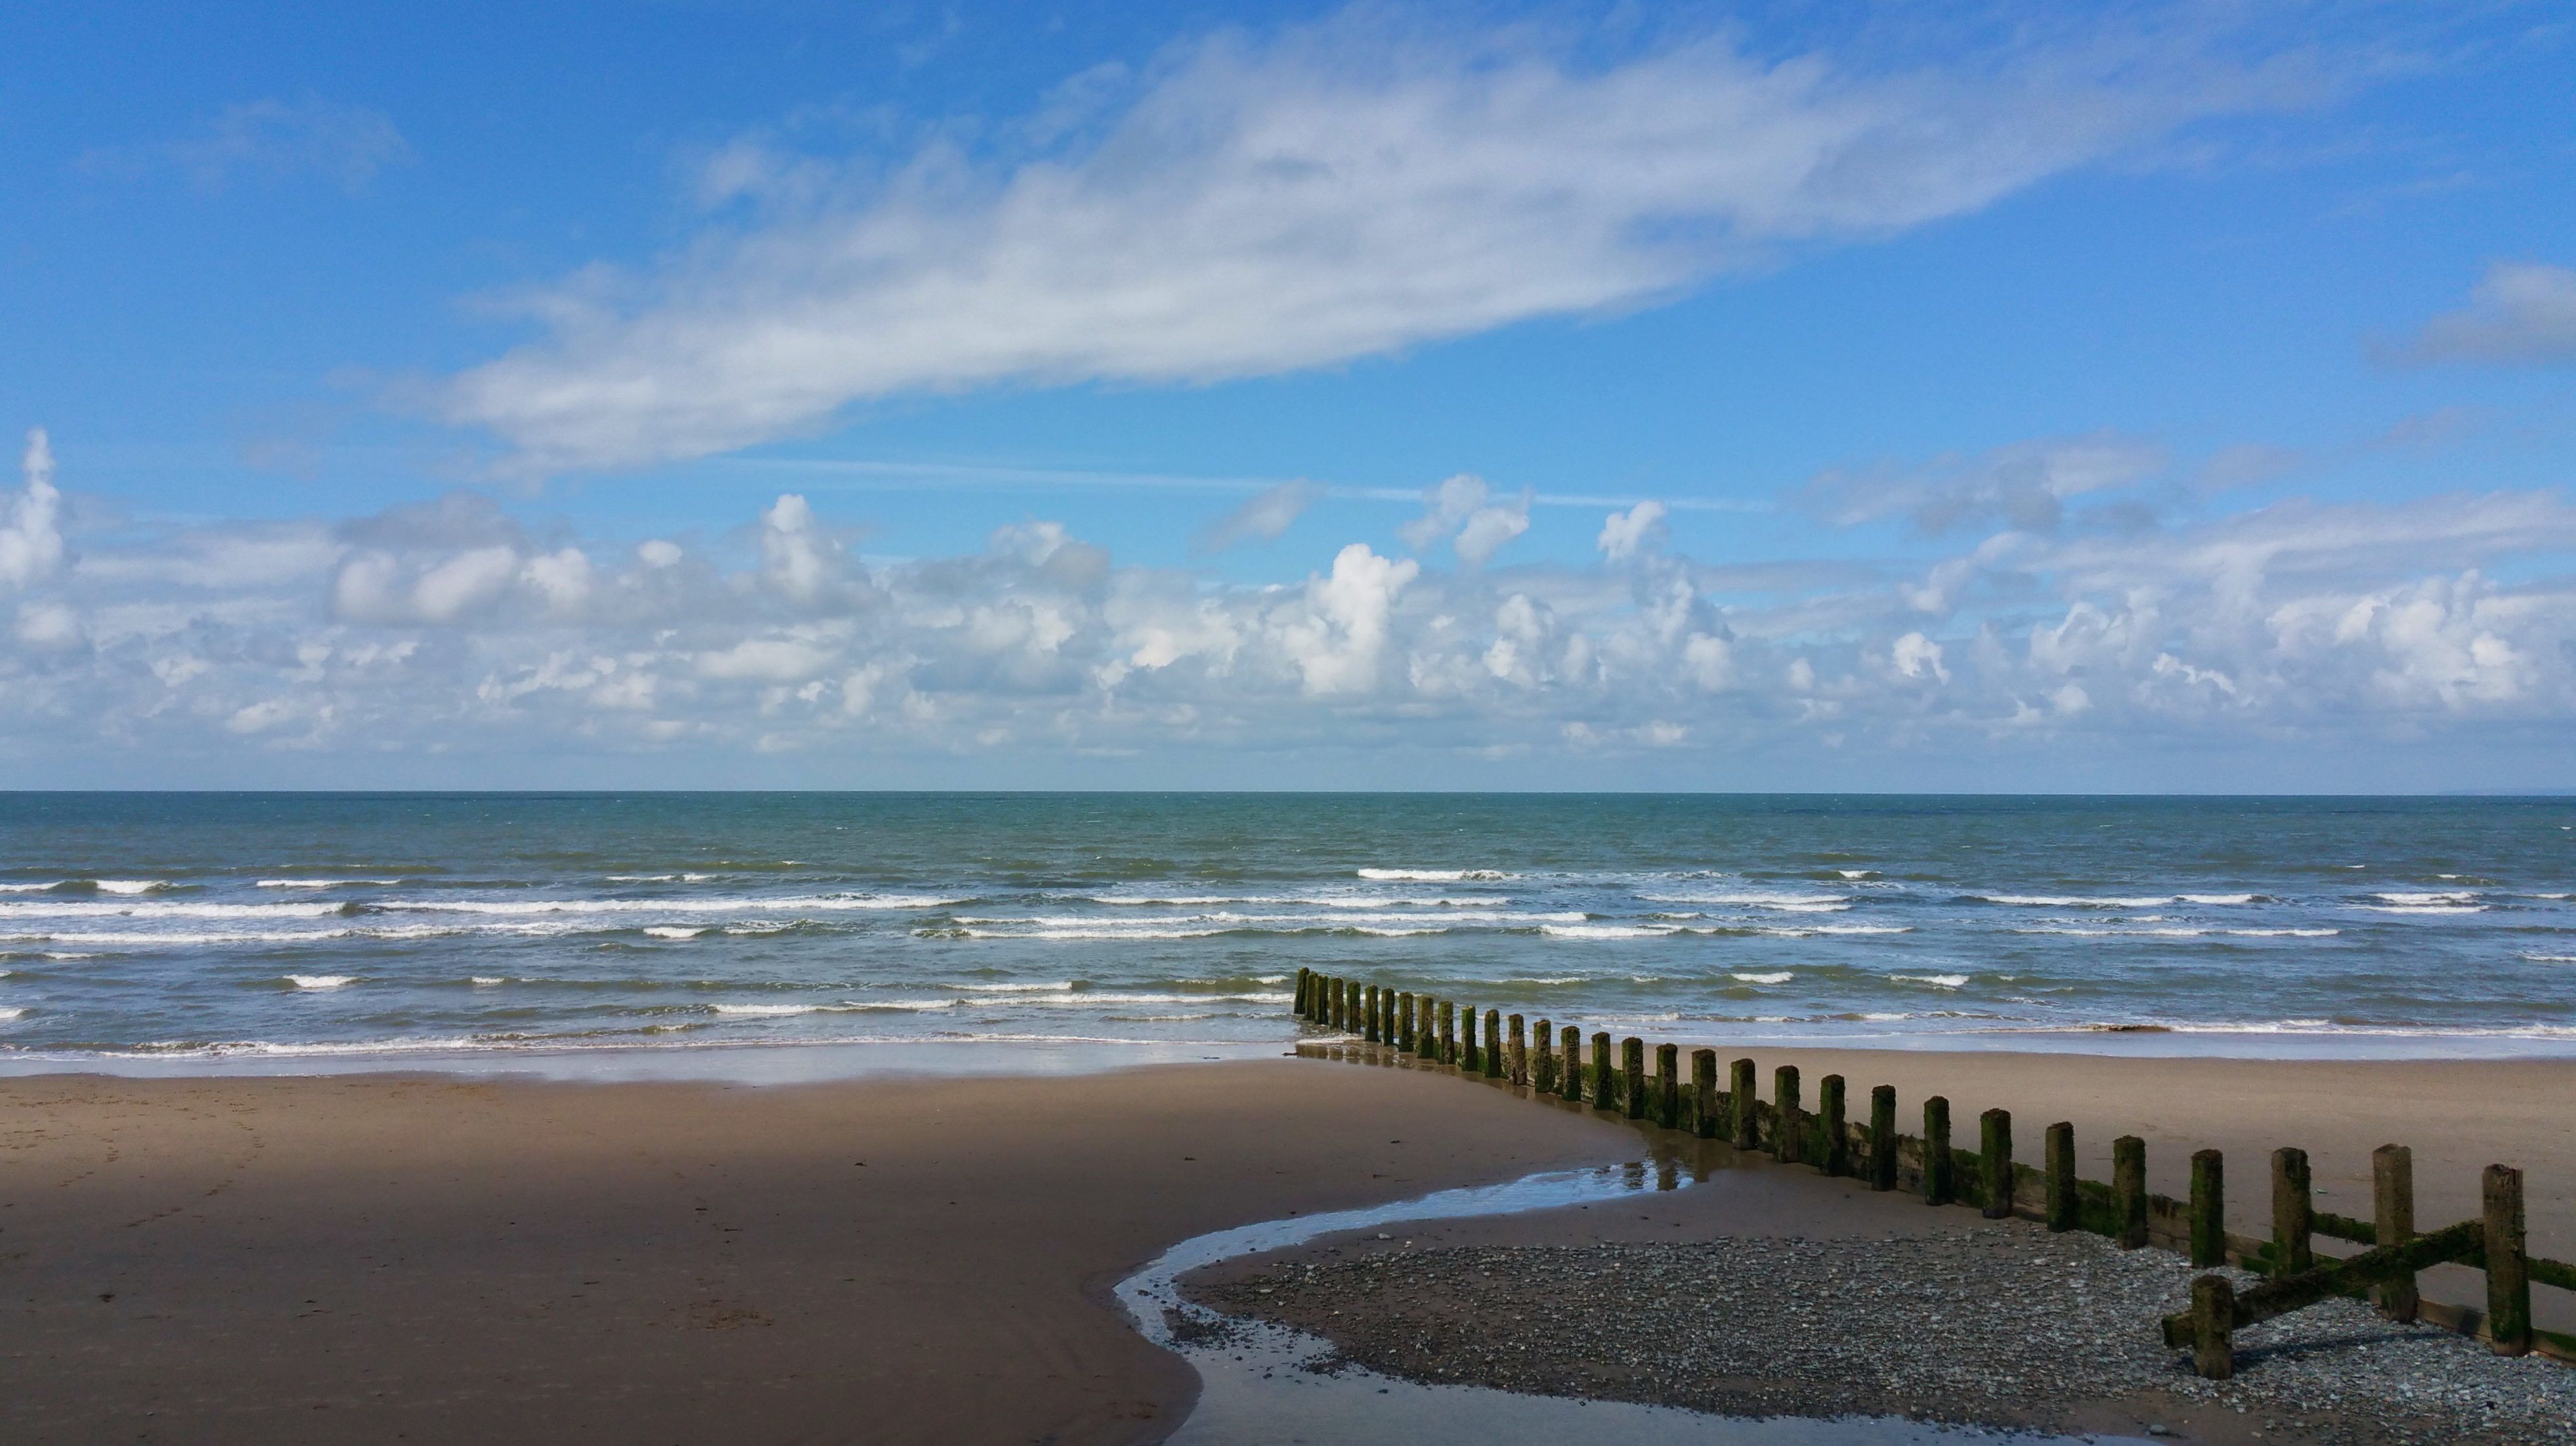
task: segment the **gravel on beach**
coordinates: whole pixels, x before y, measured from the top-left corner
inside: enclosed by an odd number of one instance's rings
[[[2498,1358],[2483,1345],[2435,1327],[2394,1325],[2359,1300],[2336,1300],[2239,1332],[2236,1378],[2204,1382],[2158,1337],[2158,1317],[2185,1307],[2194,1268],[2162,1250],[2124,1251],[2097,1237],[2005,1223],[1937,1237],[1819,1240],[1726,1237],[1691,1244],[1414,1248],[1368,1245],[1327,1247],[1211,1272],[1187,1285],[1200,1303],[1322,1336],[1349,1362],[1414,1381],[1676,1406],[1735,1416],[1894,1415],[1963,1425],[2072,1427],[2077,1407],[2114,1407],[2145,1422],[2163,1413],[2227,1410],[2259,1439],[2347,1446],[2467,1442],[2537,1446],[2576,1443],[2576,1370],[2538,1357]]]

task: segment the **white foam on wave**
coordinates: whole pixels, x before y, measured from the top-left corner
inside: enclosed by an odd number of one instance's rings
[[[342,905],[330,903],[284,903],[238,904],[203,902],[118,902],[70,900],[0,901],[0,920],[55,917],[76,918],[106,917],[144,919],[171,918],[212,919],[245,918],[317,918],[342,913]]]
[[[670,940],[690,940],[711,932],[711,926],[679,926],[658,925],[648,926],[641,931],[648,936]]]
[[[702,899],[598,899],[486,900],[412,899],[379,901],[374,907],[386,911],[453,912],[507,916],[582,913],[664,912],[669,913],[883,911],[919,910],[948,907],[968,902],[967,898],[930,895],[837,894],[777,897],[748,896]]]
[[[2524,953],[2518,956],[2528,962],[2576,964],[2576,955],[2564,955],[2529,953]]]
[[[469,980],[470,984],[479,987],[489,987],[502,985],[508,982],[505,978],[490,976],[472,976]]]
[[[2386,904],[2406,908],[2426,908],[2442,906],[2477,905],[2479,896],[2473,891],[2383,891],[2371,895]]]
[[[1515,876],[1502,871],[1486,869],[1460,869],[1362,868],[1355,871],[1358,877],[1374,881],[1439,882],[1504,880]]]
[[[1050,982],[1025,982],[945,985],[941,986],[965,992],[1003,994],[1048,993],[1063,993],[1075,989],[1075,982],[1069,980]]]
[[[1709,893],[1639,894],[1639,898],[1649,901],[1766,909],[1790,912],[1842,912],[1851,908],[1851,900],[1844,895],[1741,890]]]
[[[357,886],[393,886],[404,881],[399,878],[336,878],[292,879],[257,879],[255,887],[264,888],[324,889]]]
[[[753,1017],[783,1017],[817,1013],[917,1012],[935,1012],[956,1009],[963,1001],[953,999],[854,1001],[826,1004],[716,1004],[709,1007],[718,1015]]]
[[[2330,927],[2284,927],[2280,928],[2236,928],[2223,931],[2227,935],[2235,937],[2285,937],[2310,938],[2339,936],[2341,930]]]
[[[283,978],[298,989],[317,991],[338,989],[355,982],[355,976],[341,975],[311,975],[289,974]]]
[[[26,1007],[0,1007],[0,1022],[14,1021],[25,1017],[29,1011]]]
[[[1631,925],[1575,924],[1551,924],[1542,927],[1541,932],[1550,937],[1591,941],[1604,941],[1667,936],[1673,933],[1674,929]]]
[[[2421,904],[2401,905],[2361,905],[2365,911],[2400,916],[2439,916],[2473,914],[2488,911],[2485,905]]]
[[[1794,977],[1794,971],[1772,971],[1770,972],[1733,972],[1730,977],[1739,982],[1758,985],[1776,985],[1791,981]]]
[[[2217,895],[2207,894],[2184,894],[2179,897],[2189,903],[2213,906],[2232,906],[2256,903],[2261,896],[2246,893]]]
[[[2126,909],[2149,908],[2174,902],[2182,896],[2166,895],[2138,897],[2105,897],[2042,895],[1966,895],[1970,900],[2011,907],[2060,907]]]
[[[1762,926],[1752,931],[1770,937],[1864,936],[1901,934],[1914,932],[1912,926],[1876,925],[1800,925]]]
[[[1963,974],[1936,974],[1916,975],[1894,974],[1887,977],[1891,980],[1897,982],[1922,984],[1943,989],[1959,989],[1969,982],[1970,976]]]
[[[170,887],[169,881],[151,880],[98,879],[92,882],[100,892],[125,896],[141,895]]]
[[[16,882],[0,883],[0,893],[42,892],[61,886],[61,880],[52,882]]]
[[[1879,878],[1878,871],[1866,869],[1839,869],[1835,872],[1841,877],[1848,880],[1856,880]]]

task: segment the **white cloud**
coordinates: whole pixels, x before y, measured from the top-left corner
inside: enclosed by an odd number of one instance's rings
[[[1399,527],[1399,535],[1412,550],[1421,554],[1447,539],[1461,561],[1472,567],[1482,567],[1507,543],[1527,530],[1535,491],[1527,488],[1513,498],[1491,503],[1489,486],[1480,478],[1464,473],[1454,475],[1425,490],[1423,516]]]
[[[2576,361],[2576,269],[2533,263],[2495,262],[2473,290],[2467,308],[2433,317],[2418,333],[2407,353],[2417,361],[2457,360],[2506,364],[2543,364]]]
[[[2131,486],[2165,469],[2164,449],[2154,443],[2105,431],[2084,436],[2017,443],[1972,457],[1948,456],[1921,467],[1887,468],[1866,472],[1832,471],[1819,475],[1800,490],[1800,501],[1824,520],[1846,526],[1897,514],[1906,514],[1919,532],[1936,535],[1970,523],[1999,522],[2024,532],[2047,533],[2058,530],[2070,499]]]
[[[1296,665],[1309,695],[1367,693],[1378,687],[1381,658],[1387,640],[1394,600],[1420,573],[1419,563],[1381,558],[1363,543],[1352,543],[1337,553],[1330,576],[1309,581],[1303,607],[1278,622],[1277,635],[1287,656]]]
[[[1322,487],[1304,480],[1292,480],[1264,490],[1200,532],[1193,545],[1202,553],[1220,552],[1249,537],[1276,541],[1323,493]]]
[[[352,192],[363,190],[385,168],[412,160],[411,147],[383,112],[308,97],[294,102],[268,98],[227,106],[196,135],[171,144],[166,151],[200,189],[221,190],[240,175],[251,174],[276,179],[302,174],[320,174]]]
[[[1977,209],[2045,178],[2120,155],[2209,116],[2307,103],[2322,91],[2314,47],[2265,54],[2188,24],[2095,27],[2079,41],[2025,41],[1937,64],[1751,53],[1718,36],[1684,38],[1599,62],[1602,38],[1523,27],[1479,35],[1403,26],[1367,8],[1258,40],[1233,31],[1172,52],[1124,113],[1004,168],[939,143],[892,170],[857,164],[840,180],[733,155],[719,192],[759,189],[772,206],[749,228],[728,224],[641,277],[591,269],[521,300],[549,334],[445,382],[431,404],[447,420],[496,433],[526,472],[630,466],[742,447],[810,427],[852,401],[1006,383],[1196,383],[1328,365],[1528,320],[1639,306],[1802,245],[1864,240]]]
[[[1647,499],[1624,511],[1609,513],[1597,540],[1597,548],[1611,564],[1620,564],[1653,551],[1669,536],[1664,503]]]
[[[22,459],[23,491],[12,501],[8,523],[0,528],[0,584],[21,589],[47,579],[61,564],[65,550],[59,527],[60,495],[54,484],[54,463],[46,431],[40,428],[29,431]]]

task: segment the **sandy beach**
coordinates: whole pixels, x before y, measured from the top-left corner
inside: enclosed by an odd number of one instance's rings
[[[1106,1292],[1169,1243],[1215,1228],[1641,1154],[1638,1132],[1603,1115],[1539,1105],[1438,1073],[1287,1058],[1046,1079],[880,1079],[795,1087],[507,1082],[416,1076],[148,1081],[65,1075],[0,1081],[0,1284],[13,1319],[0,1417],[11,1440],[1152,1441],[1188,1412],[1194,1375],[1132,1333]],[[2276,1143],[2304,1144],[2326,1189],[2360,1193],[2370,1147],[2391,1138],[2415,1145],[2427,1223],[2456,1217],[2478,1164],[2516,1160],[2530,1173],[2532,1247],[2570,1254],[2576,1062],[2320,1063],[1749,1050],[1758,1060],[1897,1085],[1908,1109],[1937,1084],[1963,1112],[2000,1103],[2028,1121],[2076,1120],[2089,1164],[2123,1130],[2147,1135],[2156,1189],[2174,1189],[2187,1150],[2212,1143],[2249,1162]],[[1445,1241],[1577,1244],[1731,1234],[1852,1234],[1897,1206],[1793,1169],[1741,1170],[1738,1189],[1685,1191],[1610,1227],[1606,1210],[1447,1227]],[[2261,1202],[2239,1193],[2240,1230]]]

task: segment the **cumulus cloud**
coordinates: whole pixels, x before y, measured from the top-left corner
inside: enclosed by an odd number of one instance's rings
[[[2576,361],[2576,269],[2533,263],[2497,262],[2473,289],[2468,307],[2431,318],[2413,340],[2405,355],[2416,361],[2457,361],[2535,365]]]
[[[1303,480],[1291,480],[1256,494],[1224,517],[1205,527],[1194,540],[1194,548],[1203,554],[1223,551],[1246,539],[1255,537],[1268,541],[1278,539],[1324,492],[1319,485]]]
[[[1299,582],[1259,586],[1122,563],[1057,520],[1032,519],[996,530],[977,551],[861,565],[830,516],[798,494],[783,494],[714,544],[623,547],[565,534],[538,540],[471,493],[338,524],[320,519],[63,535],[46,462],[34,447],[0,557],[16,559],[0,642],[0,740],[20,759],[71,750],[339,750],[356,759],[490,747],[611,754],[672,748],[982,755],[1407,744],[1478,754],[1793,746],[1829,736],[1844,746],[2028,750],[2056,737],[2089,754],[2141,737],[2273,741],[2487,726],[2562,729],[2576,722],[2576,510],[2552,492],[2448,494],[2395,503],[2286,503],[2127,533],[1995,531],[1899,576],[1866,566],[1715,567],[1649,541],[1659,520],[1647,503],[1610,514],[1597,563],[1485,570],[1340,544]],[[1455,537],[1492,501],[1458,490],[1445,511]]]
[[[39,427],[29,431],[22,456],[23,489],[11,502],[8,522],[0,528],[0,585],[23,589],[46,578],[60,566],[65,548],[59,528],[60,495],[53,482],[55,467],[47,433]]]
[[[1004,165],[940,141],[895,168],[852,163],[841,180],[764,155],[727,153],[721,197],[756,190],[770,205],[640,275],[594,267],[520,299],[546,335],[435,387],[428,405],[450,422],[489,430],[527,472],[640,465],[743,447],[812,426],[856,400],[1012,383],[1200,383],[1329,365],[1528,320],[1640,306],[1801,246],[1870,239],[1976,209],[2048,177],[2124,154],[2210,116],[2307,104],[2322,91],[2313,47],[2263,48],[2185,25],[2094,26],[2079,40],[2032,40],[1942,63],[1756,53],[1706,33],[1638,47],[1532,26],[1481,34],[1416,26],[1366,8],[1262,38],[1231,31],[1171,51],[1125,109]]]
[[[1660,547],[1669,535],[1665,504],[1647,499],[1625,510],[1609,514],[1597,539],[1597,548],[1611,564],[1620,564],[1650,553]]]
[[[1535,490],[1526,488],[1516,496],[1495,502],[1484,479],[1463,473],[1454,475],[1425,490],[1423,516],[1400,527],[1399,534],[1410,549],[1420,554],[1447,540],[1461,561],[1472,567],[1482,567],[1506,544],[1527,530]]]

